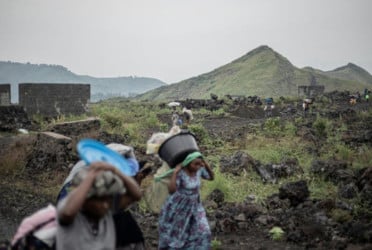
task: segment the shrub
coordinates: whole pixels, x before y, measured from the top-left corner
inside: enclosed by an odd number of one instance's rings
[[[297,128],[294,124],[290,122],[286,122],[284,129],[285,130],[285,134],[291,136],[295,136],[297,131]]]
[[[273,227],[269,232],[271,234],[271,238],[274,240],[280,240],[282,239],[284,235],[284,231],[279,227],[275,226],[277,227]]]
[[[352,220],[352,215],[347,211],[340,209],[333,209],[331,213],[331,216],[333,220],[340,223],[344,223]]]
[[[110,129],[120,128],[122,125],[123,124],[121,119],[118,116],[110,114],[104,114],[102,118],[103,122],[105,123],[109,126],[109,130]]]
[[[220,248],[222,244],[221,241],[220,241],[215,238],[211,241],[211,246],[212,250],[217,250],[222,249]]]
[[[200,124],[191,124],[189,127],[189,129],[196,137],[201,144],[208,144],[210,138],[209,137],[207,130]]]
[[[318,117],[317,118],[313,124],[313,126],[312,126],[315,131],[315,134],[318,138],[327,137],[327,131],[329,127],[329,123],[326,119]]]
[[[342,160],[352,162],[354,158],[354,154],[353,150],[346,145],[344,144],[337,144],[335,145],[336,149],[337,158]]]
[[[263,125],[263,129],[266,135],[272,136],[276,137],[282,135],[282,127],[280,122],[280,118],[279,117],[275,117],[273,118],[269,118],[265,121]]]

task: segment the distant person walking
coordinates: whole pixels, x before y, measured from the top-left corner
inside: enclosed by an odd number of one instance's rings
[[[182,109],[184,120],[185,126],[188,126],[190,123],[192,119],[193,121],[193,115],[191,109],[189,109],[185,107]]]
[[[356,104],[357,100],[357,98],[353,95],[352,94],[349,98],[349,101],[350,105],[354,106]]]
[[[306,117],[306,116],[310,109],[310,105],[314,104],[313,103],[313,99],[311,98],[307,98],[305,99],[304,99],[302,104],[303,112],[304,117]]]
[[[369,97],[370,91],[366,88],[364,91],[364,98],[366,102],[369,102]]]
[[[275,107],[273,102],[273,98],[269,97],[271,98],[266,98],[265,101],[264,111],[265,113],[265,117],[272,117],[272,112]]]

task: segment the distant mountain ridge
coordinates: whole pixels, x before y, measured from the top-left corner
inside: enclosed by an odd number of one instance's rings
[[[286,58],[267,46],[263,45],[251,51],[239,58],[210,72],[184,80],[178,83],[160,87],[137,96],[136,99],[159,100],[170,100],[192,98],[209,98],[211,93],[221,96],[228,94],[233,95],[253,95],[278,97],[281,96],[296,96],[298,93],[298,86],[307,85],[324,85],[326,91],[339,90],[361,91],[365,88],[372,88],[372,77],[367,71],[356,65],[351,63],[347,65],[331,71],[323,71],[309,67],[301,69],[296,67]]]
[[[123,77],[101,78],[92,77],[87,75],[78,75],[72,72],[65,67],[58,65],[36,64],[0,61],[0,84],[5,83],[10,83],[12,86],[12,103],[18,102],[18,83],[89,83],[91,86],[91,100],[96,101],[116,96],[131,96],[143,93],[150,90],[167,84],[155,78],[141,77]]]
[[[372,81],[372,77],[367,71],[360,67],[352,63],[348,63],[347,65],[337,68],[331,71],[322,72],[322,73],[331,77],[333,77],[341,79],[348,79],[352,81],[361,82],[367,82],[371,83]]]

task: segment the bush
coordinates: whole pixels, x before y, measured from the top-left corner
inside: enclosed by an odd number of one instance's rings
[[[312,126],[315,131],[315,135],[319,138],[323,138],[327,137],[327,131],[329,127],[329,123],[326,119],[318,117],[317,118],[313,124],[313,126]]]
[[[331,216],[333,220],[340,223],[344,223],[352,220],[352,215],[347,211],[340,209],[333,209],[331,213]]]
[[[104,123],[106,123],[109,127],[111,129],[120,128],[123,124],[121,119],[120,118],[120,117],[110,114],[104,114],[102,118]]]
[[[211,241],[211,246],[212,250],[219,250],[221,249],[221,245],[222,245],[221,241],[220,241],[215,238]]]
[[[198,141],[202,144],[208,144],[210,137],[209,139],[209,135],[206,129],[200,124],[191,124],[189,127],[190,132],[192,132],[196,137]]]

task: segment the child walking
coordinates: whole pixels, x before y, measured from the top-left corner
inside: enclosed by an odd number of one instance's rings
[[[209,180],[214,180],[214,174],[208,163],[203,158],[201,152],[195,152],[188,155],[181,164],[177,165],[170,181],[168,188],[170,194],[163,206],[160,213],[159,224],[159,249],[164,250],[181,249],[185,250],[189,249],[197,250],[210,249],[211,238],[211,234],[207,219],[205,210],[201,203],[200,192],[201,178]]]
[[[57,212],[58,221],[57,236],[57,250],[75,250],[110,249],[114,250],[116,241],[115,234],[115,228],[112,213],[126,207],[133,202],[141,199],[141,192],[139,186],[133,178],[124,175],[116,168],[104,162],[94,162],[89,167],[78,172],[74,177],[72,181],[73,190],[62,200],[58,203]]]

